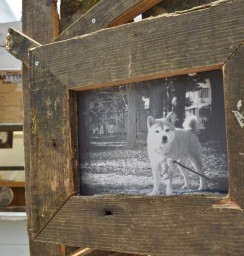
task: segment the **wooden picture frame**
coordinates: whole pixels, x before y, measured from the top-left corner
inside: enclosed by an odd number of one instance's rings
[[[29,53],[30,81],[30,117],[31,121],[30,144],[30,163],[31,169],[29,186],[32,190],[32,207],[29,212],[30,223],[29,228],[33,240],[79,247],[87,247],[113,251],[150,255],[205,254],[240,254],[244,252],[244,218],[243,214],[244,200],[243,176],[244,160],[244,146],[242,101],[244,94],[243,84],[244,76],[241,68],[244,64],[244,47],[243,42],[244,22],[244,0],[219,1],[210,8],[197,9],[186,13],[152,19],[104,30],[67,40],[32,48]],[[229,183],[228,196],[215,194],[147,197],[149,196],[79,196],[79,167],[77,113],[77,91],[111,86],[208,70],[222,69],[224,80],[225,108],[226,117]]]

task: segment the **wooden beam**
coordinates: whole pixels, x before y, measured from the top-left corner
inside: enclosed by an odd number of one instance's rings
[[[72,254],[69,256],[140,256],[137,254],[131,254],[115,252],[108,251],[96,250],[87,248],[85,249],[79,249],[77,250]]]
[[[116,19],[111,22],[108,26],[108,27],[112,27],[121,25],[127,23],[131,21],[137,16],[143,13],[153,7],[159,3],[163,1],[163,0],[143,0],[139,2],[138,3],[138,4],[132,8],[129,9],[123,14]]]
[[[32,66],[37,61],[44,66],[57,78],[71,89],[78,89],[82,90],[105,86],[135,82],[169,76],[220,68],[224,61],[230,56],[232,52],[239,44],[243,38],[244,28],[244,5],[242,0],[233,1],[220,1],[218,5],[199,10],[177,15],[165,16],[145,20],[138,22],[100,31],[84,36],[79,37],[65,41],[36,48],[31,51],[31,56]]]
[[[126,0],[128,1],[120,0],[113,1],[109,0],[102,0],[97,4],[85,14],[82,16],[60,34],[54,41],[58,41],[67,39],[72,37],[81,35],[93,32],[103,28],[115,26],[123,24],[133,20],[133,18],[145,11],[149,9],[157,4],[163,0]]]
[[[52,210],[48,203],[45,197],[44,199],[41,194],[41,188],[37,192],[38,185],[38,181],[35,177],[35,170],[31,169],[30,164],[30,138],[32,131],[30,125],[31,116],[29,87],[30,85],[28,65],[27,67],[24,63],[22,71],[23,103],[24,105],[24,136],[25,158],[25,169],[26,191],[26,209],[28,217],[27,222],[27,228],[29,236],[30,252],[30,256],[39,256],[48,255],[52,256],[61,255],[63,256],[61,246],[48,243],[42,243],[33,240],[33,236],[37,231],[36,223],[38,223],[38,219],[43,219],[43,216],[34,215],[37,209],[49,208],[50,210],[48,218],[52,217],[52,214],[61,206],[56,204],[52,205]],[[55,24],[53,5],[53,1],[39,0],[41,1],[25,0],[23,2],[22,17],[23,33],[37,42],[42,44],[49,43],[53,40],[53,28]],[[41,204],[37,204],[38,200]],[[63,188],[59,188],[63,191]]]
[[[244,248],[244,225],[243,210],[234,208],[222,209],[213,207],[223,197],[219,195],[212,195],[208,194],[208,196],[198,195],[199,196],[186,195],[165,197],[161,196],[157,197],[129,196],[111,196],[85,197],[77,196],[70,198],[64,206],[48,224],[44,230],[38,235],[37,240],[44,241],[49,240],[56,243],[65,243],[77,246],[82,245],[91,248],[98,248],[102,250],[108,250],[122,252],[161,256],[188,255],[221,255],[227,251],[234,255],[242,255]],[[106,215],[108,208],[112,214]]]
[[[83,1],[77,0],[62,0],[60,6],[60,13],[61,17],[60,22],[60,32],[64,31],[67,28],[79,18],[83,15],[99,2],[100,0],[81,0]]]
[[[244,189],[243,185],[244,181],[244,175],[236,175],[243,173],[244,167],[244,109],[243,105],[244,93],[244,74],[243,70],[244,64],[244,40],[241,45],[226,63],[224,67],[224,78],[226,82],[224,86],[225,100],[228,94],[229,98],[226,101],[226,105],[225,116],[227,124],[227,134],[227,148],[229,153],[228,168],[236,171],[229,173],[230,193],[237,203],[244,209]]]
[[[9,52],[11,54],[16,58],[20,60],[28,67],[29,65],[28,56],[28,52],[30,48],[41,46],[41,44],[27,36],[20,32],[12,28],[9,28],[8,32],[9,32],[6,39],[5,47]]]

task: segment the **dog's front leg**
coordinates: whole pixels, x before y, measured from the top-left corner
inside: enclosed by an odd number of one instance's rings
[[[171,195],[172,193],[172,179],[173,177],[171,169],[170,170],[169,166],[165,166],[164,168],[164,172],[163,179],[164,183],[166,186],[166,195]]]
[[[159,185],[160,175],[160,171],[161,163],[159,162],[152,164],[153,181],[153,189],[151,193],[148,194],[150,195],[159,195]]]
[[[189,189],[189,179],[187,171],[182,167],[180,166],[178,166],[178,168],[180,171],[183,177],[184,181],[184,186],[183,184],[182,189]],[[182,159],[177,160],[180,162],[184,165],[187,166],[189,166],[189,159],[183,158],[185,159],[180,160]]]
[[[166,189],[166,195],[171,195],[172,193],[172,184],[173,176],[173,172],[175,169],[174,165],[173,164],[173,160],[170,158],[168,158],[164,166],[165,166],[165,170],[164,171],[166,175],[167,178],[165,179]]]

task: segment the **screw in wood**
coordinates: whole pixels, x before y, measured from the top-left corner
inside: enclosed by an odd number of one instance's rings
[[[92,20],[93,25],[96,21],[96,19],[94,17]]]

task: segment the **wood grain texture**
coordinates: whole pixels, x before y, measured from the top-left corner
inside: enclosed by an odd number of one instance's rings
[[[10,55],[11,54],[16,58],[22,61],[25,65],[25,66],[29,67],[28,56],[28,52],[30,48],[35,48],[33,47],[41,46],[41,44],[40,44],[34,40],[14,29],[10,28],[9,29],[8,31],[9,33],[7,37],[5,48],[9,51]]]
[[[88,247],[121,252],[158,255],[241,255],[244,251],[244,220],[243,211],[232,209],[223,209],[213,208],[213,205],[221,199],[221,197],[212,195],[204,196],[190,196],[150,197],[122,197],[124,196],[74,197],[70,198],[63,207],[39,235],[37,240],[51,240],[57,243],[63,243],[76,246],[82,245]],[[113,214],[111,215],[105,215],[108,210]]]
[[[61,33],[63,31],[71,25],[78,19],[88,11],[101,0],[81,0],[83,1],[77,0],[62,0],[60,4],[60,13],[61,17],[60,22],[60,29]]]
[[[79,249],[69,256],[140,256],[137,254],[131,254],[115,252],[107,251],[98,250],[86,248],[87,249]]]
[[[181,74],[189,72],[209,70],[219,68],[239,44],[242,39],[244,30],[244,4],[243,0],[237,0],[235,1],[226,1],[216,6],[183,14],[149,19],[138,22],[96,32],[91,34],[61,42],[36,48],[32,52],[34,57],[49,69],[56,77],[71,89],[86,89],[85,87],[93,88],[97,87],[128,83]]]
[[[242,43],[238,49],[234,53],[224,66],[224,89],[226,101],[225,103],[226,107],[225,114],[226,112],[227,134],[228,162],[229,169],[234,171],[229,173],[230,193],[232,199],[236,202],[244,209],[244,186],[243,188],[244,180],[244,113],[244,75],[243,71],[244,61],[244,43]]]
[[[29,87],[30,83],[29,78],[29,70],[27,66],[23,64],[22,75],[23,96],[24,110],[24,136],[25,158],[25,168],[26,190],[26,209],[28,217],[27,221],[30,249],[31,256],[41,256],[45,255],[52,256],[63,255],[60,247],[61,246],[47,243],[41,243],[33,240],[36,230],[36,223],[38,218],[42,218],[37,210],[38,208],[42,213],[42,208],[48,208],[46,200],[42,198],[42,192],[37,193],[36,189],[45,190],[47,188],[42,188],[38,185],[38,182],[35,178],[35,170],[30,168],[30,135],[32,131],[30,127],[31,110],[30,105],[30,98]],[[23,33],[34,40],[43,44],[51,42],[53,38],[53,1],[39,0],[41,1],[23,0],[22,19],[23,29]],[[56,205],[57,209],[60,206]],[[55,207],[54,203],[53,207]]]
[[[91,9],[77,20],[60,34],[54,41],[58,41],[68,39],[72,37],[81,35],[97,31],[97,30],[105,28],[111,26],[115,26],[123,24],[128,22],[141,13],[149,9],[163,0],[126,0],[128,1],[120,0],[115,1],[107,0],[103,0],[98,3]]]
[[[78,191],[79,178],[77,132],[76,89],[87,89],[174,75],[189,72],[221,68],[242,40],[244,29],[244,0],[235,1],[225,1],[213,7],[183,14],[146,20],[136,24],[130,24],[97,32],[65,41],[42,46],[30,51],[31,131],[30,129],[32,184],[32,204],[33,234],[37,241],[51,241],[58,244],[63,243],[73,246],[80,246],[129,253],[160,255],[241,255],[244,251],[243,190],[235,187],[237,178],[235,173],[242,175],[238,162],[234,161],[229,170],[231,179],[230,197],[234,202],[215,195],[167,197],[122,197],[118,196],[96,197],[68,197]],[[231,91],[226,91],[226,102],[230,99]],[[236,73],[237,80],[241,77]],[[113,214],[107,215],[108,210]]]
[[[206,8],[207,4],[208,4],[217,0],[187,0],[183,1],[175,0],[165,0],[163,1],[144,13],[142,14],[143,18],[145,18],[159,15],[163,13],[170,13],[186,11],[193,8]]]
[[[30,0],[25,0],[23,3],[22,17],[23,21],[23,33],[32,39],[42,43],[49,43],[52,39],[52,5],[46,5],[46,1],[42,0],[43,1],[34,2]],[[31,135],[30,122],[31,112],[30,108],[29,79],[29,69],[23,64],[22,76],[23,92],[24,114],[24,135],[25,157],[26,196],[28,217],[28,230],[32,232],[35,225],[35,221],[32,217],[33,201],[33,192],[35,185],[36,181],[33,177],[33,170],[30,169],[30,133]],[[40,17],[39,19],[35,19],[34,17]]]
[[[79,188],[78,148],[78,143],[76,127],[78,127],[75,123],[77,113],[76,106],[76,94],[68,92],[60,82],[40,63],[37,65],[30,57],[30,65],[36,68],[31,70],[30,74],[31,92],[31,126],[30,141],[31,149],[30,153],[31,161],[31,170],[33,170],[32,181],[38,181],[33,184],[32,192],[33,206],[32,210],[34,221],[34,225],[32,229],[33,234],[37,234],[45,225],[49,220],[63,204],[70,195],[79,192]],[[71,138],[71,130],[73,136]]]

